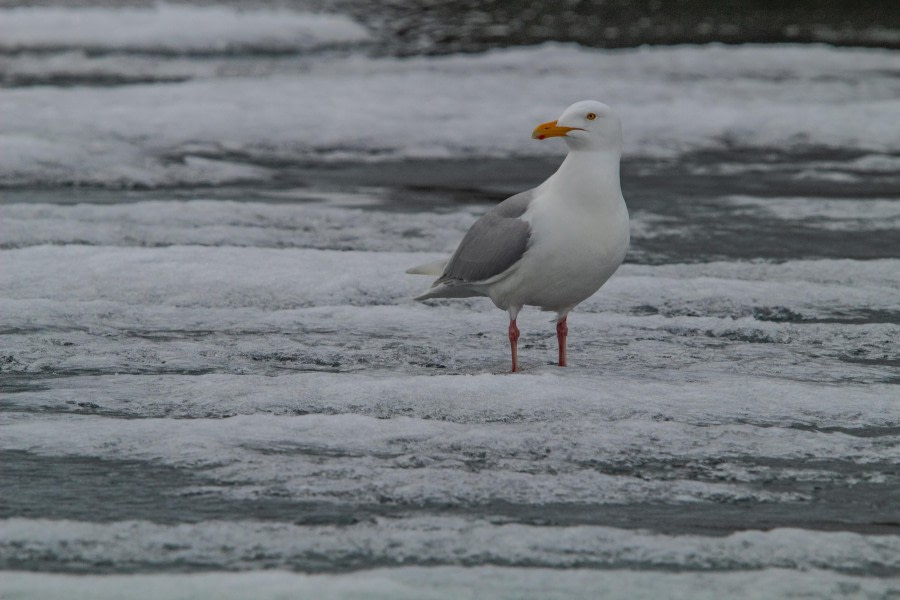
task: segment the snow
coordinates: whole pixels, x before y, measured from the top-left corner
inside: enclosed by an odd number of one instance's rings
[[[190,245],[286,248],[310,248],[330,250],[445,252],[449,255],[475,219],[489,209],[489,205],[472,204],[421,212],[385,210],[378,202],[389,194],[379,189],[340,193],[300,189],[265,192],[261,201],[252,202],[205,198],[202,190],[194,200],[147,200],[109,204],[86,203],[67,205],[31,202],[0,204],[0,249],[49,244],[81,244],[115,246],[146,246]],[[726,196],[715,201],[737,219],[752,218],[789,226],[831,231],[885,231],[900,226],[900,213],[896,201],[885,198],[837,198]],[[637,246],[641,241],[661,237],[694,235],[696,225],[645,210],[631,208],[632,238]]]
[[[865,433],[898,426],[890,368],[878,360],[897,352],[896,326],[887,321],[852,322],[876,311],[897,312],[897,260],[808,260],[624,266],[602,291],[573,314],[570,326],[570,370],[544,366],[553,354],[552,327],[540,313],[526,311],[521,318],[523,375],[498,378],[506,369],[505,316],[484,299],[424,306],[409,299],[425,282],[402,271],[440,253],[418,252],[180,245],[156,246],[30,245],[6,250],[0,272],[0,326],[8,335],[4,370],[29,376],[29,386],[4,399],[2,448],[47,456],[143,461],[183,469],[203,469],[216,483],[184,490],[235,499],[293,497],[339,503],[478,503],[801,502],[811,499],[807,491],[767,489],[763,482],[838,479],[846,461],[870,466],[857,482],[889,479],[899,448]],[[236,227],[238,237],[261,219],[279,219],[289,231],[302,223],[289,208],[225,204],[217,217],[191,207],[181,218]],[[175,218],[140,204],[70,208],[81,217],[146,222],[153,237]],[[448,222],[463,226],[473,215],[463,214],[409,217],[427,232]],[[359,228],[342,244],[378,245]],[[38,205],[31,214],[37,220],[58,218],[57,209]],[[765,320],[784,307],[790,307],[788,320]],[[367,225],[375,230],[388,222],[377,216]],[[325,474],[318,456],[331,456]],[[491,468],[471,469],[472,460]]]
[[[833,231],[871,231],[900,229],[900,203],[892,199],[848,199],[790,197],[792,198],[764,198],[745,196],[733,196],[725,200],[737,206],[750,208],[752,214],[766,213],[780,220],[797,222],[802,220],[804,226]]]
[[[475,206],[449,211],[394,213],[369,206],[377,202],[375,193],[317,194],[306,189],[279,193],[275,203],[201,199],[186,201],[145,201],[106,205],[92,204],[63,205],[39,203],[0,204],[0,217],[5,225],[0,230],[0,249],[47,244],[84,244],[114,246],[146,246],[189,245],[381,251],[398,250],[427,252],[436,249],[446,249],[449,253],[471,224],[487,207]]]
[[[423,389],[437,389],[439,399],[454,395],[458,400],[434,413],[464,411],[470,415],[464,423],[434,419],[427,404],[410,412],[426,413],[424,417],[404,417],[392,403],[389,420],[357,414],[281,415],[240,415],[225,419],[143,419],[111,422],[108,418],[87,415],[33,418],[14,414],[0,418],[4,431],[1,448],[51,456],[90,456],[110,460],[140,460],[179,467],[202,468],[219,482],[202,490],[231,497],[265,497],[288,493],[313,501],[376,503],[387,498],[405,505],[435,502],[586,503],[617,504],[641,502],[742,501],[807,501],[803,493],[766,491],[753,484],[796,477],[796,470],[774,465],[747,470],[743,464],[747,455],[764,464],[765,459],[872,463],[871,478],[900,459],[900,451],[877,438],[791,428],[796,421],[763,427],[758,424],[716,424],[717,417],[701,417],[700,422],[667,421],[640,405],[624,411],[612,403],[623,400],[609,393],[589,400],[583,386],[579,402],[557,421],[542,421],[535,412],[535,399],[523,402],[507,395],[504,409],[497,398],[482,408],[478,399],[491,393],[482,384],[485,378],[456,378],[461,381],[438,381]],[[644,481],[640,465],[667,461],[673,456],[724,480],[705,482],[681,479],[683,468],[673,468],[666,481]],[[360,389],[344,401],[347,409],[356,404],[392,402],[397,386],[418,383],[408,380]],[[281,380],[279,384],[301,384],[296,389],[301,396],[312,396],[313,402],[288,402],[298,412],[315,406],[316,387],[323,377]],[[634,475],[612,475],[596,470],[598,456],[604,464],[635,469]],[[850,389],[821,404],[842,404],[845,397],[858,409],[865,405]],[[566,386],[565,392],[555,394],[562,402],[578,396],[578,386]],[[693,397],[693,403],[709,411],[714,399]],[[323,473],[318,454],[331,456],[329,474]],[[876,399],[883,422],[889,419],[887,402]],[[489,467],[472,471],[465,465],[471,459]],[[828,468],[810,470],[818,478],[827,478]],[[513,388],[520,390],[534,380],[529,376]],[[548,382],[538,380],[532,390],[544,390]],[[771,404],[764,394],[757,412]],[[586,414],[574,413],[577,407],[594,409]],[[877,390],[870,390],[863,398],[874,398]],[[622,411],[627,414],[611,418],[605,415]],[[752,391],[742,397],[753,400]]]
[[[270,166],[315,161],[367,160],[559,154],[559,145],[529,140],[533,126],[556,116],[575,99],[598,98],[617,108],[623,117],[627,155],[674,157],[697,151],[742,148],[789,150],[796,148],[826,147],[891,158],[900,137],[896,88],[890,75],[897,51],[808,47],[685,47],[608,51],[552,44],[461,56],[408,58],[326,57],[241,63],[236,67],[167,67],[159,76],[199,77],[185,82],[142,86],[4,89],[0,94],[0,184],[68,183],[113,186],[165,186],[233,181],[268,181],[274,176]],[[119,70],[107,59],[99,69],[109,76],[132,76],[135,59],[127,56]],[[850,170],[871,168],[865,161],[849,165]],[[152,77],[152,69],[143,63],[137,69]]]
[[[596,598],[599,589],[608,600],[654,600],[663,597],[675,600],[715,600],[726,597],[759,598],[875,599],[897,594],[897,583],[889,579],[868,579],[818,570],[770,569],[716,573],[610,570],[567,570],[503,567],[401,567],[362,571],[349,574],[308,575],[277,571],[260,571],[240,573],[213,572],[188,575],[146,575],[80,576],[15,572],[5,573],[0,588],[10,600],[38,597],[48,600],[96,600],[117,599],[126,594],[136,600],[191,600],[210,597],[225,600],[246,598],[312,600],[427,600],[493,598],[500,600],[572,600]]]
[[[477,518],[411,516],[402,519],[378,517],[347,525],[302,525],[280,522],[250,521],[211,521],[166,525],[142,521],[122,521],[111,523],[17,519],[3,520],[4,538],[0,544],[0,554],[19,547],[31,554],[55,555],[79,566],[115,559],[123,567],[140,564],[155,570],[185,561],[198,565],[219,565],[229,569],[246,569],[254,563],[254,554],[264,547],[272,568],[305,563],[316,556],[331,556],[333,563],[364,562],[389,565],[470,564],[564,568],[614,569],[640,564],[646,572],[682,570],[705,571],[787,568],[803,570],[828,569],[839,572],[896,572],[900,567],[899,536],[867,536],[855,533],[780,528],[767,531],[744,531],[722,536],[670,535],[600,526],[525,525]]]
[[[6,398],[6,405],[11,407],[85,413],[76,402],[89,397],[99,413],[134,417],[215,418],[257,414],[290,415],[301,413],[336,415],[351,413],[383,419],[396,412],[411,418],[456,423],[528,423],[577,421],[590,413],[599,425],[655,419],[697,427],[738,422],[760,427],[803,426],[823,429],[837,428],[850,432],[866,428],[890,427],[896,424],[896,404],[889,385],[848,385],[824,387],[816,383],[785,380],[770,381],[761,376],[719,375],[712,381],[697,373],[683,379],[671,373],[666,380],[637,381],[623,373],[569,376],[538,370],[514,379],[484,373],[464,375],[412,375],[399,379],[388,374],[284,373],[278,376],[215,374],[198,375],[187,380],[177,375],[72,376],[48,389],[19,392]]]
[[[131,8],[0,8],[0,187],[11,188],[0,203],[0,452],[10,485],[0,488],[0,594],[5,598],[304,598],[561,598],[758,597],[877,598],[899,592],[900,546],[893,503],[900,457],[896,359],[900,351],[900,259],[888,248],[900,214],[889,192],[900,160],[896,51],[818,46],[669,47],[610,51],[555,44],[454,56],[401,58],[368,54],[378,43],[350,17],[270,9],[160,4]],[[532,127],[586,96],[617,106],[625,122],[633,233],[630,261],[569,319],[569,368],[555,367],[556,341],[549,315],[526,309],[519,318],[521,374],[509,375],[506,316],[485,299],[413,303],[428,279],[403,274],[409,266],[445,257],[487,205],[456,202],[491,197],[528,180],[527,166],[488,184],[467,181],[467,166],[488,157],[530,157],[529,166],[561,158],[562,145],[529,140]],[[354,188],[347,172],[380,175],[384,189]],[[410,183],[420,172],[441,181],[435,191]]]
[[[365,306],[406,304],[413,312],[420,309],[409,300],[429,279],[404,275],[404,269],[420,261],[440,258],[446,254],[260,248],[177,246],[158,248],[71,245],[63,246],[34,246],[6,251],[0,277],[5,301],[38,300],[49,302],[106,302],[154,307],[209,308],[257,308],[273,311],[319,306]],[[755,262],[625,266],[600,294],[582,304],[589,312],[650,306],[671,317],[698,311],[717,316],[737,318],[752,315],[754,307],[787,306],[807,318],[835,316],[857,310],[897,310],[897,259],[862,261],[842,259],[789,261],[782,263]],[[22,317],[6,312],[3,318],[12,324]]]
[[[114,10],[97,7],[71,7],[57,6],[4,8],[0,12],[0,49],[6,52],[40,49],[71,48],[112,51],[179,52],[220,52],[246,49],[271,52],[302,49],[329,44],[357,43],[370,39],[366,29],[344,16],[296,12],[285,10],[240,10],[225,6],[188,6],[161,2],[146,7],[138,8],[121,7]]]

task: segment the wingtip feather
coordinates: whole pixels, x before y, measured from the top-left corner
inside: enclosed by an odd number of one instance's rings
[[[437,261],[433,261],[415,266],[410,268],[405,271],[406,274],[420,275],[439,276],[442,274],[447,263],[447,259],[442,259]]]

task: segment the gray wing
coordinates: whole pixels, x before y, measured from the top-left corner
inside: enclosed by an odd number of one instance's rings
[[[499,274],[506,270],[519,260],[527,249],[530,237],[530,225],[521,218],[534,198],[534,190],[529,190],[506,199],[475,222],[466,234],[436,283],[446,283],[461,282],[472,283],[484,280]]]

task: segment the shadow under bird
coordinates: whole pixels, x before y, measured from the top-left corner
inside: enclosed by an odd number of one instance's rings
[[[573,308],[596,292],[613,274],[625,258],[630,238],[628,213],[620,187],[620,163],[622,143],[621,120],[610,107],[597,101],[580,101],[567,108],[557,120],[536,126],[531,137],[537,139],[562,137],[568,145],[569,153],[557,171],[539,186],[506,199],[473,224],[449,260],[421,265],[407,270],[411,274],[439,275],[433,284],[415,300],[485,296],[510,315],[509,334],[513,373],[518,370],[517,344],[520,333],[516,325],[517,314],[526,305],[557,313],[556,322],[560,366],[566,366],[567,316]]]

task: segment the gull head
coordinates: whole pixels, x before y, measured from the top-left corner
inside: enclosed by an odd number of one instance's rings
[[[541,140],[552,137],[563,137],[571,151],[589,151],[612,150],[621,152],[622,134],[621,122],[617,114],[607,105],[597,101],[586,100],[577,102],[568,107],[557,120],[537,125],[532,134],[532,138]]]

